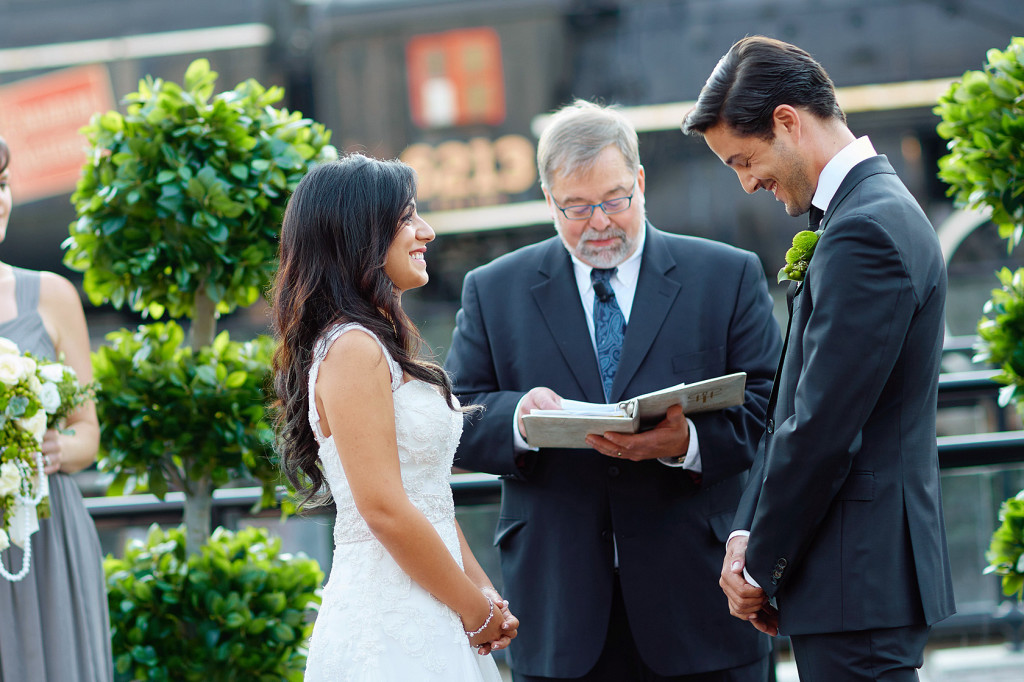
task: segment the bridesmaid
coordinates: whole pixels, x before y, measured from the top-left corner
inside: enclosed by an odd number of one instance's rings
[[[74,434],[47,430],[42,447],[45,472],[49,475],[50,518],[41,520],[39,531],[32,536],[31,568],[27,576],[19,583],[0,578],[0,682],[112,682],[113,674],[109,619],[100,545],[95,527],[85,508],[80,491],[70,475],[94,463],[99,441],[99,428],[94,404],[86,403],[68,418],[67,426]],[[80,298],[72,283],[57,274],[21,269],[0,261],[0,336],[15,341],[21,350],[52,359],[62,357],[84,384],[92,381],[89,338]],[[0,242],[4,240],[12,206],[9,173],[10,149],[0,137]],[[22,551],[14,545],[1,553],[4,565],[13,572],[22,568]]]

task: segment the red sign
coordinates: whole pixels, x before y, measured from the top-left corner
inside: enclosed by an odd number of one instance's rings
[[[406,56],[410,103],[413,122],[421,128],[435,128],[475,124],[498,125],[505,119],[505,99],[500,39],[494,29],[483,27],[415,36],[407,43]]]
[[[70,192],[74,189],[85,155],[86,139],[79,132],[94,113],[113,109],[114,103],[108,71],[104,66],[92,65],[62,70],[0,86],[0,134],[6,141],[11,151],[10,175],[12,192],[15,204]]]

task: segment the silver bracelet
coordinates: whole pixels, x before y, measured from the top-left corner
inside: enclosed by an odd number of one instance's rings
[[[476,630],[471,632],[466,630],[465,633],[468,638],[472,638],[484,631],[492,620],[494,613],[494,602],[488,598],[489,606],[490,607],[489,614],[483,624]]]

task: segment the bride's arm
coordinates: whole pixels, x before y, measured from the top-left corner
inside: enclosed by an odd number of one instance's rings
[[[321,366],[316,387],[317,401],[325,434],[332,434],[359,513],[399,566],[416,582],[459,615],[466,631],[474,631],[484,623],[491,611],[489,600],[458,565],[432,525],[409,500],[402,485],[395,428],[393,395],[388,364],[375,340],[363,333],[354,331],[343,335],[333,344]],[[485,630],[470,640],[474,645],[489,642],[500,638],[502,619],[496,613]]]
[[[478,586],[483,593],[500,607],[503,622],[501,637],[485,647],[486,653],[506,647],[517,635],[519,620],[510,611],[508,602],[504,600],[496,589],[475,557],[465,537],[460,525],[456,522],[465,572],[470,579]]]

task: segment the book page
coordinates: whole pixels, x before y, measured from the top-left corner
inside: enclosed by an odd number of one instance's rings
[[[555,410],[532,410],[529,414],[537,416],[568,416],[627,417],[626,413],[621,404],[600,404],[564,399],[560,402],[563,408]]]

